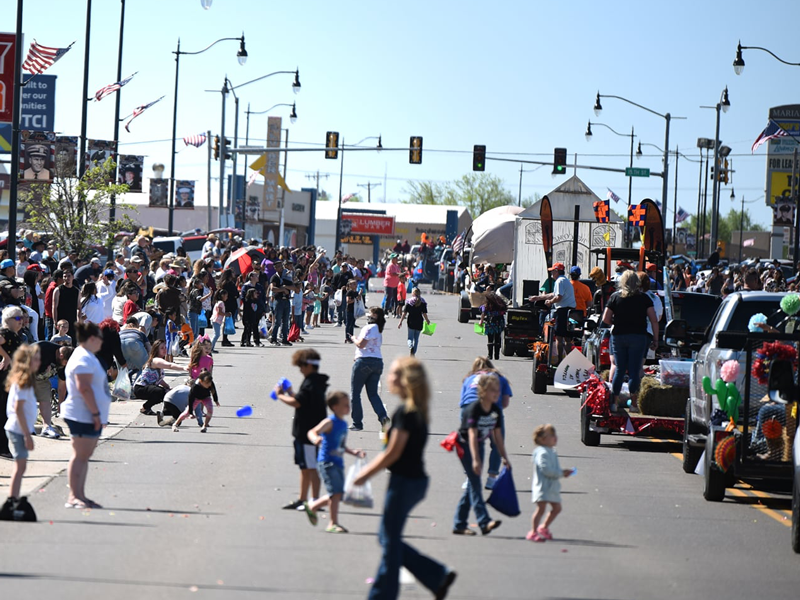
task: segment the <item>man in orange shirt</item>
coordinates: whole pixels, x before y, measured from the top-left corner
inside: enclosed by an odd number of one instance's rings
[[[576,266],[572,266],[570,270],[570,279],[574,290],[576,309],[582,312],[582,313],[585,318],[587,312],[587,308],[592,304],[592,296],[590,288],[579,280],[581,275],[580,267]]]

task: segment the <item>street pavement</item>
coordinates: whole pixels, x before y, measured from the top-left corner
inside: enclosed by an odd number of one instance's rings
[[[117,599],[206,598],[342,599],[365,598],[381,556],[376,535],[387,476],[378,474],[372,481],[377,506],[370,511],[343,506],[340,522],[351,531],[346,535],[325,534],[326,518],[314,529],[302,512],[280,510],[297,495],[298,472],[292,461],[291,409],[269,399],[269,390],[281,376],[298,385],[302,377],[290,364],[292,352],[299,347],[315,347],[323,357],[321,371],[331,376],[332,389],[348,390],[354,347],[342,344],[344,329],[324,325],[293,348],[224,348],[216,357],[215,376],[222,401],[206,435],[190,420],[178,434],[156,425],[154,417],[133,416],[131,424],[98,448],[90,468],[86,493],[106,508],[87,512],[62,508],[68,491],[63,471],[31,496],[39,517],[38,524],[0,523],[0,597],[113,598]],[[523,515],[513,519],[491,512],[504,524],[489,536],[469,538],[451,535],[453,514],[464,478],[459,461],[438,445],[458,425],[458,390],[473,358],[485,352],[484,339],[474,334],[472,326],[456,323],[456,297],[426,293],[430,315],[438,326],[434,337],[423,337],[418,355],[427,367],[432,383],[432,420],[426,458],[431,483],[427,497],[413,512],[406,528],[407,541],[459,572],[449,598],[477,599],[582,598],[634,599],[687,598],[794,598],[800,596],[800,557],[792,553],[789,540],[788,498],[737,488],[720,504],[703,500],[701,477],[682,473],[678,443],[604,436],[601,447],[585,448],[579,440],[579,400],[557,392],[535,397],[530,390],[531,361],[523,358],[501,358],[497,365],[513,384],[514,396],[506,413],[508,446]],[[561,467],[578,467],[578,475],[562,481],[563,511],[551,528],[556,540],[536,545],[523,539],[530,526],[532,430],[546,421],[557,426]],[[374,455],[381,449],[378,424],[365,398],[365,431],[348,435],[348,445]],[[406,332],[391,318],[384,332],[385,372],[392,358],[406,354]],[[426,589],[412,583],[403,586],[402,598],[430,598]],[[387,392],[385,378],[381,396],[391,411],[398,400]],[[252,403],[253,417],[236,418],[236,409]],[[380,303],[380,293],[371,293],[369,304]]]

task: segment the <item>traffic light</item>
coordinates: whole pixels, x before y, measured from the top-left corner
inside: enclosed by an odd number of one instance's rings
[[[473,150],[473,171],[485,171],[486,145],[474,145]]]
[[[410,164],[422,164],[422,152],[423,138],[420,136],[413,136],[410,138],[409,153],[409,160]]]
[[[229,148],[231,145],[231,140],[227,138],[223,138],[222,143],[223,141],[223,145],[222,152],[223,150],[224,160],[231,160],[233,155],[229,152]]]
[[[554,151],[553,175],[561,175],[566,173],[567,149],[565,148],[555,148]]]
[[[215,135],[213,143],[213,155],[215,160],[218,160],[220,155],[220,139],[219,135]]]
[[[337,132],[328,131],[326,134],[326,146],[325,159],[338,159],[338,151],[339,133]]]
[[[720,180],[727,185],[729,181],[729,171],[728,158],[724,159],[723,168],[720,174]]]

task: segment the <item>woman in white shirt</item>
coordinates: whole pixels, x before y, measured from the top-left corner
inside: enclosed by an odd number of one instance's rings
[[[68,469],[68,478],[70,493],[65,508],[102,508],[99,504],[87,498],[85,494],[85,484],[88,471],[88,464],[102,432],[103,424],[107,423],[111,400],[108,387],[107,373],[95,355],[102,347],[102,333],[96,324],[88,322],[75,324],[78,346],[72,354],[66,366],[67,397],[61,408],[62,415],[70,430],[73,452]]]
[[[104,301],[97,294],[97,284],[92,281],[85,283],[81,291],[80,310],[81,319],[98,324],[104,320],[105,316],[105,308]]]
[[[381,353],[382,333],[386,321],[383,309],[376,307],[371,307],[368,311],[368,324],[362,328],[357,338],[349,336],[356,347],[354,363],[351,376],[351,414],[353,421],[350,429],[354,431],[361,431],[363,427],[363,412],[361,402],[361,391],[366,386],[367,396],[378,418],[383,429],[390,422],[385,407],[378,393],[378,386],[383,369],[383,362]]]

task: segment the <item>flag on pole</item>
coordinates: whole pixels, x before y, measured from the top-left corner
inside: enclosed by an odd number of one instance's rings
[[[356,197],[356,194],[351,193],[346,195],[341,199],[342,203],[344,203]]]
[[[34,75],[41,74],[67,53],[71,49],[75,42],[71,44],[66,48],[60,48],[48,47],[41,45],[34,39],[31,45],[26,59],[22,65],[23,70]]]
[[[596,219],[598,223],[609,223],[609,216],[610,204],[609,200],[601,200],[593,203],[594,212]]]
[[[457,255],[461,253],[464,249],[467,230],[465,229],[462,233],[457,236],[453,243],[453,252]]]
[[[675,218],[676,222],[680,223],[684,221],[689,217],[689,213],[686,211],[681,207],[679,207]]]
[[[759,135],[751,147],[751,154],[761,145],[769,140],[790,135],[775,121],[770,119],[767,126]]]
[[[139,72],[137,72],[122,80],[105,86],[96,92],[94,99],[96,101],[100,101],[107,96],[119,90],[128,83],[132,80],[132,78]]]
[[[621,200],[619,196],[614,193],[610,188],[607,188],[608,191],[607,195],[607,199],[612,200],[616,203],[617,203]]]
[[[639,204],[637,205],[631,205],[628,210],[628,219],[630,223],[634,226],[640,227],[644,227],[645,222],[646,210],[646,206]]]
[[[754,246],[755,242],[755,238],[748,238],[750,239],[745,239],[742,244],[743,247],[749,247]]]
[[[196,135],[187,136],[183,138],[185,145],[191,145],[198,148],[203,145],[206,141],[207,137],[205,133],[201,133]]]
[[[130,117],[125,125],[126,132],[130,132],[129,127],[132,121],[143,113],[147,109],[162,100],[165,96],[161,96],[161,97],[147,104],[138,107],[134,109]]]

